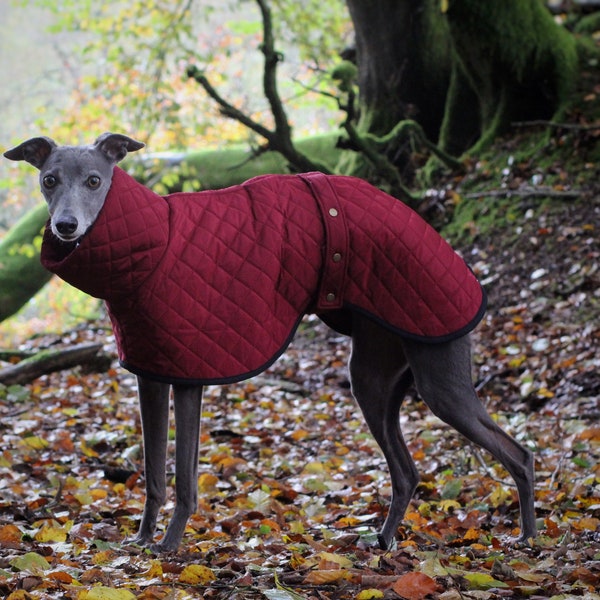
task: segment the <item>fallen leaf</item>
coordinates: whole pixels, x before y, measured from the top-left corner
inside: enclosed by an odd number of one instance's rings
[[[332,570],[314,570],[308,573],[304,580],[307,583],[318,585],[322,585],[336,582],[341,580],[350,578],[350,574],[347,570],[341,569],[334,569]]]
[[[11,543],[16,543],[20,542],[23,535],[21,531],[16,525],[12,524],[8,524],[0,527],[0,544],[4,545]]]
[[[487,590],[491,588],[497,588],[495,587],[505,588],[510,587],[505,583],[495,579],[490,575],[485,573],[470,573],[466,572],[462,575],[469,583],[469,589],[480,590]]]
[[[377,599],[384,598],[384,594],[381,590],[375,589],[367,589],[362,591],[356,596],[356,600],[373,600]]]
[[[419,572],[411,572],[402,576],[393,584],[392,589],[399,595],[408,600],[424,600],[428,595],[435,594],[439,589],[438,585],[434,579],[423,573]]]
[[[11,566],[19,571],[27,571],[33,574],[42,573],[50,568],[50,565],[44,557],[34,552],[30,552],[21,556],[17,556],[9,561]]]
[[[83,590],[77,595],[78,600],[135,600],[136,596],[129,590],[125,589],[120,589],[103,586],[97,586],[92,588],[89,590]]]
[[[203,565],[195,564],[185,566],[179,577],[179,582],[194,585],[205,585],[216,579],[216,577],[213,570]]]

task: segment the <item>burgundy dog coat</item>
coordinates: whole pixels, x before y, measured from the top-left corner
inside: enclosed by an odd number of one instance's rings
[[[97,220],[77,245],[62,243],[46,228],[41,259],[45,267],[76,287],[107,302],[122,366],[137,374],[170,382],[212,384],[236,381],[253,376],[268,367],[287,347],[303,314],[316,313],[342,333],[350,333],[350,310],[364,313],[400,335],[433,343],[463,336],[479,322],[486,307],[483,290],[466,264],[428,224],[406,205],[357,178],[319,174],[262,176],[223,190],[158,196],[115,166],[111,187]]]

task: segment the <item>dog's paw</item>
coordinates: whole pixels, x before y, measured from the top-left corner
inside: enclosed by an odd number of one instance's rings
[[[177,551],[179,547],[179,544],[176,545],[161,542],[153,543],[146,546],[154,554],[164,554],[173,553]]]

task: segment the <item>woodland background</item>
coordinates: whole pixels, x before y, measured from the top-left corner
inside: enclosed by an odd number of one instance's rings
[[[0,593],[7,598],[359,598],[597,598],[600,584],[599,257],[600,17],[594,2],[505,2],[512,19],[503,22],[489,5],[468,1],[380,2],[381,11],[364,15],[365,2],[115,2],[94,6],[70,0],[0,3],[1,150],[40,133],[64,143],[88,143],[105,130],[121,131],[147,142],[147,154],[127,165],[139,178],[159,191],[220,187],[262,172],[311,167],[360,174],[413,205],[460,250],[488,289],[490,310],[474,334],[474,377],[483,402],[509,432],[535,452],[539,539],[530,547],[516,548],[505,543],[518,525],[516,495],[499,466],[434,419],[414,393],[402,411],[402,427],[423,478],[394,549],[386,553],[373,546],[390,494],[386,466],[351,398],[346,373],[348,342],[310,317],[305,320],[294,343],[266,374],[245,383],[209,389],[204,406],[199,507],[178,554],[159,557],[121,543],[137,529],[143,502],[142,451],[133,377],[116,366],[114,343],[101,305],[45,275],[37,265],[39,234],[45,218],[32,168],[0,161],[0,436]],[[93,360],[76,357],[74,366],[36,375],[22,367],[34,357],[43,372],[53,370],[47,356],[83,346],[92,348]],[[452,48],[452,65],[439,58],[445,48]],[[272,24],[273,45],[263,38]],[[428,78],[434,66],[446,75]],[[277,69],[264,70],[265,55]]]

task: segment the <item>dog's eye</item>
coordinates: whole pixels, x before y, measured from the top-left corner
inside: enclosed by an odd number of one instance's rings
[[[87,182],[88,187],[92,189],[97,189],[100,185],[101,181],[100,177],[91,175],[93,176],[88,177],[86,184]]]
[[[57,180],[55,176],[51,175],[46,175],[43,179],[42,181],[44,186],[45,187],[49,189],[53,188],[57,183]]]

